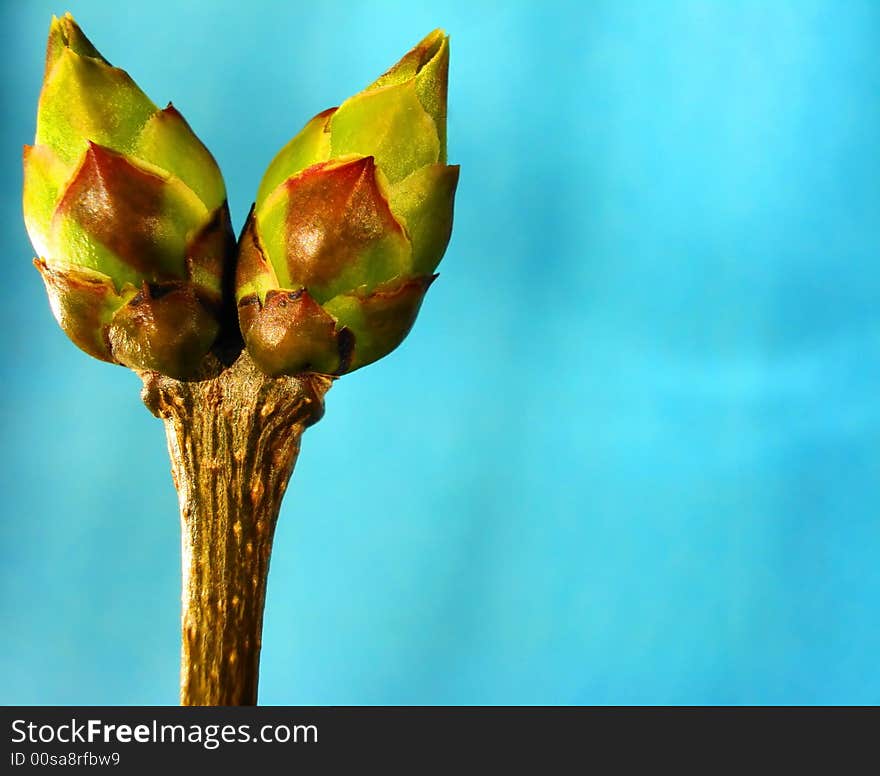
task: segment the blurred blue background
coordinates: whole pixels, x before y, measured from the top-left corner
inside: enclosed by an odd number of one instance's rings
[[[0,702],[8,704],[172,704],[177,702],[179,635],[179,529],[162,425],[143,408],[135,375],[88,358],[68,342],[52,319],[20,215],[20,146],[32,140],[49,15],[70,10],[109,60],[126,68],[156,103],[173,100],[218,159],[226,177],[236,229],[241,226],[267,162],[310,116],[362,88],[436,25],[452,34],[449,126],[450,160],[462,164],[453,240],[411,338],[387,360],[341,380],[328,395],[326,418],[308,433],[278,527],[266,615],[260,701],[269,704],[879,703],[880,695],[880,180],[880,4],[869,2],[320,3],[316,2],[69,2],[3,3],[2,219],[6,274],[0,317],[1,520],[0,525]]]

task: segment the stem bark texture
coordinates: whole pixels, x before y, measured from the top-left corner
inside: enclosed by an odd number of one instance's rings
[[[186,383],[154,373],[143,373],[143,401],[152,413],[164,421],[174,483],[179,495],[182,535],[182,632],[181,705],[249,705],[256,704],[264,602],[274,532],[281,503],[299,451],[302,432],[323,415],[323,398],[333,380],[316,374],[271,379],[258,370],[245,352],[229,367],[204,380]]]

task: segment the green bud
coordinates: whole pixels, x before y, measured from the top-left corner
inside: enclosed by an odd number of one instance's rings
[[[223,275],[231,263],[234,247],[223,178],[214,159],[172,104],[159,110],[123,70],[111,66],[94,47],[69,15],[51,20],[44,78],[39,102],[35,143],[24,151],[24,217],[55,317],[73,342],[98,359],[182,378],[192,376],[219,334]]]
[[[450,238],[459,167],[446,165],[446,101],[449,46],[447,36],[438,30],[429,35],[376,82],[338,107],[318,114],[279,152],[266,171],[239,245],[236,288],[240,325],[249,352],[259,367],[272,376],[310,371],[340,375],[380,359],[399,345],[410,329]]]

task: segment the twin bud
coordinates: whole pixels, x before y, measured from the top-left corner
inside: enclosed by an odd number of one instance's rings
[[[252,360],[270,376],[317,372],[339,376],[379,359],[398,346],[410,329],[450,238],[458,167],[446,165],[446,101],[449,41],[440,31],[433,32],[367,89],[314,118],[273,158],[259,186],[255,202],[238,244],[233,237],[223,178],[215,160],[172,104],[160,110],[123,70],[109,65],[69,15],[51,22],[35,143],[24,152],[24,216],[54,315],[73,343],[96,358],[181,379],[196,377],[203,360],[227,328],[238,326]]]

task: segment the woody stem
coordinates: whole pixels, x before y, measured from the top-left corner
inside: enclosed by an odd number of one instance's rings
[[[322,416],[324,396],[332,380],[313,374],[297,377],[269,378],[257,369],[245,352],[232,365],[211,379],[185,383],[153,373],[144,373],[143,399],[148,408],[165,422],[173,479],[179,495],[182,533],[182,632],[181,705],[251,705],[256,704],[264,602],[274,530],[284,494],[297,457],[303,430]]]

